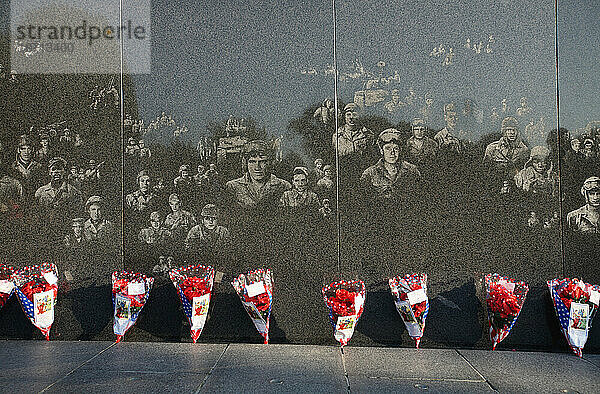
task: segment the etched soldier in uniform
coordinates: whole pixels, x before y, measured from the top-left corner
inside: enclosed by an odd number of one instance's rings
[[[159,211],[155,211],[150,214],[150,227],[141,229],[138,235],[138,239],[143,243],[148,244],[163,244],[167,243],[170,238],[172,234],[170,230],[163,226],[163,225]]]
[[[460,153],[461,149],[460,140],[456,136],[456,132],[455,130],[457,122],[457,115],[454,104],[451,103],[444,106],[444,119],[447,125],[434,136],[434,139],[437,143],[440,150],[449,151]]]
[[[502,171],[506,171],[515,175],[528,159],[529,155],[529,149],[522,141],[519,135],[517,120],[513,117],[506,117],[502,122],[502,137],[497,141],[490,143],[486,148],[484,158],[484,163],[490,164],[493,169]]]
[[[344,125],[342,125],[332,137],[332,147],[337,150],[340,157],[356,154],[361,154],[366,153],[373,144],[373,133],[365,127],[359,127],[357,123],[359,117],[357,104],[351,103],[345,106],[343,111],[344,117]]]
[[[13,163],[12,167],[19,175],[24,183],[28,185],[35,185],[35,183],[41,175],[41,165],[33,159],[32,142],[27,135],[22,135],[19,140],[15,161]]]
[[[205,169],[204,165],[200,164],[197,168],[197,175],[196,173],[193,177],[193,179],[197,187],[202,187],[205,173],[206,172]]]
[[[80,212],[83,205],[83,201],[81,192],[73,186],[67,183],[66,174],[66,161],[60,157],[49,160],[49,171],[51,179],[49,183],[37,189],[35,193],[35,198],[37,202],[49,215],[50,222],[62,216],[66,217],[71,214]]]
[[[322,178],[324,174],[323,167],[324,164],[322,159],[321,158],[317,158],[316,160],[315,158],[314,164],[315,168],[314,169],[315,178],[315,182],[319,182],[317,181]]]
[[[49,145],[49,138],[48,134],[44,133],[42,133],[40,137],[40,143],[41,147],[40,148],[36,153],[35,159],[38,163],[42,164],[43,163],[48,163],[48,162],[51,157],[51,153]]]
[[[599,233],[599,229],[598,225],[600,214],[600,178],[595,176],[588,178],[585,180],[581,189],[581,194],[584,196],[586,204],[580,208],[568,213],[567,220],[568,228],[574,232],[581,233]]]
[[[140,171],[137,177],[138,190],[134,192],[127,195],[126,200],[128,207],[137,212],[144,212],[151,205],[153,200],[157,196],[151,191],[150,186],[151,179],[146,171]]]
[[[293,172],[292,185],[293,183],[293,189],[284,192],[280,200],[280,205],[286,207],[307,207],[312,208],[316,211],[319,206],[319,200],[316,193],[308,189],[308,170],[304,167],[296,167]]]
[[[65,246],[73,248],[80,247],[84,246],[87,242],[87,241],[83,234],[83,231],[85,219],[80,217],[72,219],[71,233],[66,235],[64,241]]]
[[[549,149],[543,146],[537,146],[531,149],[530,157],[524,168],[514,177],[515,185],[526,193],[551,195],[555,195],[558,185],[558,176],[553,170],[550,161],[550,153]]]
[[[128,140],[128,145],[126,146],[125,153],[129,155],[137,155],[139,148],[139,147],[136,143],[134,138],[132,137],[131,136]]]
[[[83,226],[83,233],[85,238],[89,241],[102,243],[106,244],[113,240],[114,232],[114,224],[103,217],[103,199],[99,196],[96,195],[89,198],[86,203],[86,210],[90,216]]]
[[[390,128],[380,133],[377,142],[381,156],[378,162],[365,170],[362,175],[361,180],[367,188],[373,190],[378,197],[386,199],[392,198],[409,191],[411,184],[417,181],[420,177],[420,173],[416,166],[400,159],[401,145],[402,145],[400,135],[398,130]]]
[[[274,152],[267,142],[260,140],[255,140],[245,144],[242,151],[242,167],[244,171],[244,175],[242,177],[226,182],[226,190],[232,195],[238,206],[245,208],[271,208],[277,205],[284,191],[292,189],[290,183],[277,177],[271,173],[274,157]]]
[[[438,144],[432,139],[425,135],[425,125],[423,119],[417,118],[412,121],[411,126],[413,135],[407,140],[407,147],[408,157],[411,162],[417,165],[426,165],[432,162],[436,155],[438,148]]]
[[[227,228],[218,224],[218,219],[219,215],[218,208],[213,204],[207,204],[202,208],[201,215],[201,222],[190,229],[185,240],[185,245],[187,249],[214,248],[221,248],[227,245],[230,239],[230,234]]]
[[[174,238],[180,240],[184,240],[192,226],[196,225],[196,220],[191,212],[181,209],[181,200],[177,194],[170,194],[168,201],[172,212],[167,215],[164,225],[172,232]]]

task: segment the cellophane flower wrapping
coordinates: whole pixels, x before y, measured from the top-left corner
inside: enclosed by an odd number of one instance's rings
[[[583,281],[576,278],[567,278],[563,279],[553,279],[547,282],[554,307],[563,333],[570,347],[575,354],[582,358],[582,351],[585,345],[592,322],[600,301],[600,286],[588,284]]]
[[[126,331],[134,325],[139,315],[149,296],[154,280],[154,279],[143,274],[125,271],[115,271],[112,275],[112,295],[114,314],[113,330],[117,337],[116,342],[120,342]]]
[[[415,341],[416,346],[418,349],[422,337],[424,333],[426,319],[429,311],[429,303],[427,293],[427,275],[423,273],[413,273],[388,279],[391,292],[394,298],[395,306],[403,321],[411,338]]]
[[[58,289],[58,271],[56,265],[51,263],[45,263],[38,265],[25,267],[17,271],[13,275],[14,289],[24,312],[31,321],[43,334],[48,341],[51,327],[54,321],[54,314]]]
[[[13,293],[14,291],[14,285],[12,276],[14,272],[13,267],[0,263],[0,310],[4,306]]]
[[[507,337],[516,322],[526,298],[529,288],[526,283],[502,276],[498,274],[485,274],[484,280],[488,318],[490,339],[493,345],[493,350],[495,350],[497,344]]]
[[[272,290],[273,282],[271,270],[267,269],[258,269],[240,275],[231,282],[241,300],[243,306],[253,322],[257,330],[263,338],[266,345],[269,340],[269,325],[272,303]]]
[[[360,280],[347,281],[341,280],[322,287],[322,294],[329,311],[329,316],[334,328],[334,338],[339,342],[342,347],[347,345],[353,334],[359,319],[363,312],[366,295],[366,290],[364,282]]]
[[[183,306],[184,313],[188,319],[191,327],[190,331],[192,340],[195,344],[202,331],[206,321],[209,309],[210,299],[214,281],[214,271],[213,267],[200,265],[192,265],[187,267],[172,269],[169,273],[170,278],[178,292]]]

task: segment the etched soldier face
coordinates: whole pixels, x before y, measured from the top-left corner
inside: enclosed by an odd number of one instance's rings
[[[150,221],[151,227],[155,229],[159,229],[160,227],[161,221],[160,217],[157,217],[157,218]]]
[[[182,178],[189,178],[190,174],[189,174],[188,170],[183,170],[181,173]]]
[[[321,168],[322,170],[323,165],[322,161],[317,161],[315,165],[316,168],[320,170]]]
[[[580,148],[581,143],[578,139],[575,139],[571,140],[571,147],[573,151],[578,152]]]
[[[456,126],[457,120],[456,116],[456,112],[452,111],[448,111],[447,113],[446,111],[445,118],[447,127],[452,128],[453,128]]]
[[[53,166],[50,170],[50,174],[51,180],[55,182],[59,182],[63,180],[65,176],[65,169],[60,166]]]
[[[267,156],[263,155],[256,156],[252,156],[248,158],[248,172],[252,180],[257,181],[263,181],[267,177],[268,173],[267,169],[269,164],[269,160]]]
[[[600,190],[591,190],[590,192],[589,190],[587,194],[588,198],[588,204],[593,207],[600,207]]]
[[[101,220],[102,218],[102,210],[100,205],[96,204],[91,204],[89,208],[90,220],[91,218],[92,222],[97,222]]]
[[[332,176],[332,170],[329,168],[328,168],[324,170],[324,176],[328,178],[331,178]]]
[[[516,140],[517,134],[517,132],[515,128],[511,127],[508,127],[504,129],[504,133],[507,139],[512,142]]]
[[[536,172],[541,173],[545,171],[547,167],[547,164],[545,160],[533,159],[532,164],[533,167]]]
[[[413,126],[413,136],[417,139],[422,139],[424,136],[425,131],[425,127],[424,127],[420,125],[416,125],[418,126]]]
[[[139,177],[139,183],[140,191],[145,192],[147,192],[150,184],[150,177],[146,175]]]
[[[204,227],[209,230],[213,230],[216,228],[217,224],[217,218],[215,217],[207,216],[203,216],[202,220],[203,222]]]
[[[48,139],[43,139],[41,140],[40,141],[40,145],[44,148],[48,147],[49,143]]]
[[[357,112],[353,110],[349,110],[344,113],[345,124],[349,126],[355,126],[355,122],[359,117]]]
[[[386,144],[382,147],[382,151],[383,159],[386,163],[391,164],[395,164],[398,162],[400,151],[400,147],[395,142],[391,142]]]
[[[74,235],[79,238],[82,234],[83,226],[79,223],[75,223],[77,224],[73,224],[72,227]]]
[[[173,212],[176,212],[180,210],[181,208],[181,202],[179,201],[171,201],[173,202],[169,202],[169,204]]]
[[[294,186],[298,191],[298,192],[302,192],[306,191],[308,182],[305,174],[295,174],[292,181]]]
[[[24,145],[20,147],[19,148],[19,156],[22,161],[27,162],[31,160],[31,156],[32,152],[31,147],[28,145]]]

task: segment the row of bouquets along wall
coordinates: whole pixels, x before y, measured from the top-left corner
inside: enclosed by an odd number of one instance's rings
[[[50,328],[53,323],[58,286],[58,272],[55,264],[46,263],[17,270],[0,263],[0,309],[15,292],[27,318],[49,339]],[[600,302],[600,286],[588,284],[580,279],[551,279],[547,283],[561,329],[572,351],[581,357],[591,324]],[[494,349],[510,332],[517,320],[526,298],[529,288],[526,283],[496,274],[486,274],[484,280],[490,339]],[[191,338],[195,343],[203,330],[208,314],[215,273],[211,266],[192,265],[170,270],[169,276],[179,295],[184,312],[190,323]],[[334,331],[334,338],[343,346],[347,345],[363,312],[366,296],[365,283],[360,280],[340,280],[322,287],[322,293]],[[112,274],[112,296],[114,311],[113,329],[118,343],[135,323],[149,296],[154,279],[143,274],[124,271],[117,271]],[[389,286],[396,308],[417,348],[423,335],[429,310],[429,301],[427,293],[427,275],[423,273],[414,273],[389,279]],[[243,306],[266,344],[269,340],[269,323],[273,300],[273,277],[270,270],[261,268],[241,274],[232,281],[232,285],[237,293]]]

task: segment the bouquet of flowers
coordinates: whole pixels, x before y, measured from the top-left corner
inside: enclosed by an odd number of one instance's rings
[[[214,277],[214,270],[211,266],[193,265],[183,268],[172,269],[169,273],[170,278],[178,292],[183,306],[184,312],[190,322],[191,328],[191,338],[195,344],[204,327],[208,313],[210,300]]]
[[[126,331],[134,325],[140,313],[148,298],[154,279],[143,274],[124,271],[115,271],[112,275],[112,296],[114,311],[114,317],[113,330],[117,337],[116,343],[121,341]]]
[[[529,289],[528,285],[521,281],[517,281],[495,274],[488,274],[484,276],[486,296],[486,300],[488,315],[490,339],[493,343],[493,350],[495,350],[497,344],[507,337],[516,322],[523,305]]]
[[[406,327],[409,334],[415,341],[418,350],[420,342],[424,332],[425,324],[429,309],[429,304],[427,294],[427,275],[423,273],[421,274],[414,273],[389,279],[389,286],[395,302],[396,308],[402,319]]]
[[[14,271],[14,269],[10,266],[0,263],[0,310],[11,296],[14,290],[14,284],[12,280],[12,276]]]
[[[572,279],[566,278],[564,279],[553,279],[547,282],[552,300],[561,326],[562,331],[569,345],[575,354],[582,358],[582,350],[587,340],[589,330],[594,316],[598,308],[600,301],[600,286],[588,284],[576,278]]]
[[[233,280],[232,284],[241,300],[243,306],[250,317],[259,333],[263,336],[265,345],[269,339],[269,322],[272,304],[272,275],[270,269],[256,269],[245,274],[241,274]]]
[[[54,311],[58,288],[57,284],[58,280],[58,273],[56,265],[49,263],[44,263],[40,265],[25,267],[13,274],[13,279],[17,296],[26,315],[37,328],[43,333],[48,341],[51,326],[54,321]]]
[[[357,323],[363,312],[363,308],[366,296],[366,290],[364,282],[360,280],[352,281],[337,281],[323,287],[322,292],[323,298],[329,310],[329,316],[334,327],[334,338],[339,342],[342,347],[347,345],[353,334]]]

